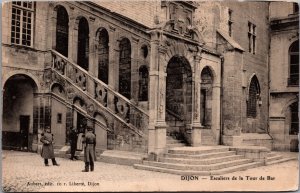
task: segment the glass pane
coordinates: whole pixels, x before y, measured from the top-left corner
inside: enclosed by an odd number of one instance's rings
[[[299,55],[291,55],[290,58],[290,63],[293,64],[298,64],[299,62]]]

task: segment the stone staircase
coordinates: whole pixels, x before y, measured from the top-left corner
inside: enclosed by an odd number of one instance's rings
[[[288,161],[297,159],[297,157],[283,157],[285,156],[278,154],[280,153],[270,152],[269,151],[268,156],[266,159],[265,165],[269,165],[276,164]]]
[[[168,149],[176,147],[182,147],[186,146],[186,145],[183,140],[179,140],[174,138],[171,136],[167,136],[166,145]]]
[[[158,161],[148,161],[144,160],[142,164],[134,164],[134,168],[139,169],[146,170],[169,173],[181,175],[200,175],[204,176],[213,175],[218,175],[238,171],[245,170],[256,167],[278,163],[286,161],[293,159],[294,158],[285,158],[272,152],[267,153],[267,158],[262,161],[258,161],[247,156],[243,155],[239,155],[235,148],[231,149],[231,147],[225,146],[203,146],[199,147],[180,147],[169,149],[168,152],[161,157],[158,158]],[[248,153],[254,152],[252,146],[248,151]]]

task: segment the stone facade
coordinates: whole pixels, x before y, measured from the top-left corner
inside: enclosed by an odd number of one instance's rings
[[[182,140],[188,145],[194,146],[223,144],[228,145],[241,145],[251,134],[252,145],[266,146],[271,148],[268,125],[269,83],[269,52],[270,41],[269,24],[269,2],[179,2],[165,1],[119,2],[69,2],[36,2],[32,4],[4,3],[2,21],[2,84],[4,100],[3,131],[3,146],[11,148],[27,148],[33,151],[38,149],[40,133],[50,125],[56,140],[56,149],[68,144],[69,128],[90,126],[94,128],[98,140],[97,147],[99,151],[110,149],[145,152],[159,154],[166,151],[167,135]],[[249,101],[254,101],[255,116],[249,117],[247,111]],[[255,97],[249,99],[252,88],[256,89]],[[14,144],[16,136],[21,142]],[[18,15],[26,17],[22,22]],[[251,86],[255,79],[255,86]],[[22,24],[23,28],[17,28]]]
[[[279,150],[283,150],[298,151],[298,129],[292,130],[292,105],[299,104],[299,77],[296,78],[290,75],[296,70],[291,68],[292,59],[291,56],[291,47],[296,43],[299,49],[299,25],[299,16],[297,11],[296,13],[294,9],[295,3],[288,3],[283,7],[281,2],[273,2],[271,5],[271,35],[270,58],[270,132],[274,140],[274,144],[273,148]],[[299,50],[296,57],[299,58]],[[299,69],[299,59],[298,60],[298,66]]]

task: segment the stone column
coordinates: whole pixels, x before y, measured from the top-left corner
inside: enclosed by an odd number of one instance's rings
[[[70,22],[68,23],[70,23],[72,27],[70,27],[71,33],[71,34],[72,37],[70,41],[69,39],[69,44],[71,40],[71,42],[70,47],[69,45],[69,50],[73,50],[70,53],[70,59],[75,63],[77,63],[77,59],[78,45],[78,29],[79,21],[76,20],[78,19],[72,19],[74,20],[70,20]]]
[[[201,144],[201,129],[202,127],[200,119],[200,103],[201,83],[201,78],[200,63],[201,57],[199,54],[195,56],[194,63],[194,70],[195,68],[193,75],[194,73],[193,82],[193,112],[192,116],[191,135],[191,145],[194,146],[200,146]]]
[[[212,108],[212,128],[216,141],[217,144],[221,143],[220,142],[220,137],[221,120],[220,122],[221,114],[220,116],[221,108],[220,104],[221,96],[221,87],[220,83],[214,83],[213,85]]]
[[[131,47],[132,53],[131,58],[131,100],[133,100],[136,102],[138,102],[138,92],[139,84],[138,86],[139,77],[138,66],[139,68],[138,58],[139,58],[138,54],[139,44],[139,39],[135,37],[132,37],[132,42]]]

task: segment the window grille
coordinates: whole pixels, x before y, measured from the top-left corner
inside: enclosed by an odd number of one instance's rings
[[[248,99],[247,104],[247,117],[250,117],[255,118],[257,115],[257,99],[259,98],[260,92],[259,83],[256,76],[254,76],[251,81],[249,87]]]
[[[299,85],[299,41],[297,40],[290,46],[289,53],[289,73],[288,85],[291,86],[295,86]]]

